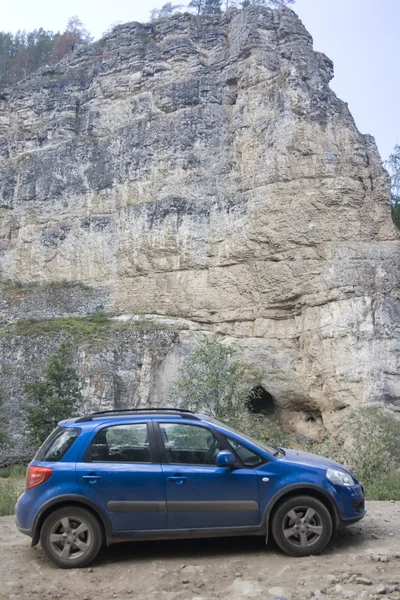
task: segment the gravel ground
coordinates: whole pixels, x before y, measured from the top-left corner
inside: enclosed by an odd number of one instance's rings
[[[313,557],[295,559],[282,554],[272,542],[266,548],[262,538],[229,538],[223,539],[119,544],[103,550],[90,568],[60,570],[47,561],[40,547],[30,549],[30,540],[16,530],[13,517],[0,517],[0,599],[60,599],[99,600],[136,598],[142,600],[210,600],[214,598],[237,600],[252,598],[258,600],[353,599],[374,598],[400,600],[400,502],[368,502],[368,515],[359,523],[337,533],[323,554]]]

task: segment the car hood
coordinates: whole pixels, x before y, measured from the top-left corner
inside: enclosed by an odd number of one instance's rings
[[[323,456],[318,455],[307,452],[284,448],[285,454],[280,460],[292,463],[295,463],[318,468],[334,468],[342,470],[348,472],[348,469],[344,466],[330,459]]]

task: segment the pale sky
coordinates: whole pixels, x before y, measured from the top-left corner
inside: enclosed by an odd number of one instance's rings
[[[324,53],[333,60],[335,67],[335,77],[330,84],[341,99],[347,102],[360,132],[374,134],[383,159],[387,159],[396,143],[400,143],[400,120],[399,116],[400,78],[399,44],[400,0],[297,0],[293,7],[314,39],[314,48]],[[55,31],[64,29],[69,17],[77,15],[96,39],[112,24],[118,22],[139,21],[144,22],[149,20],[149,13],[152,8],[161,6],[167,0],[70,0],[64,3],[51,0],[0,0],[0,30],[15,32],[19,29],[31,30],[41,27]]]

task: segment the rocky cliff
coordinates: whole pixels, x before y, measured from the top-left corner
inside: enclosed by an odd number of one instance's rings
[[[115,315],[150,315],[167,317],[175,332],[148,373],[147,393],[140,395],[143,361],[125,361],[126,381],[137,401],[161,402],[186,346],[204,329],[239,343],[246,358],[265,371],[263,387],[271,394],[281,420],[299,432],[319,423],[330,427],[336,411],[350,405],[379,400],[400,408],[399,239],[390,217],[389,182],[372,137],[359,134],[347,106],[329,87],[334,65],[326,56],[313,50],[311,37],[292,10],[252,7],[214,17],[177,16],[148,25],[133,23],[116,27],[111,34],[54,67],[46,68],[0,95],[0,313],[2,321],[1,384],[16,415],[21,394],[19,382],[10,387],[9,370],[20,370],[36,354],[37,342],[12,330],[21,319],[88,315],[99,307]],[[103,357],[109,371],[115,373],[111,352],[104,341]]]

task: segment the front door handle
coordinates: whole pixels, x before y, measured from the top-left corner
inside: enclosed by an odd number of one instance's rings
[[[92,484],[96,483],[97,481],[98,480],[102,478],[100,475],[93,473],[94,474],[84,475],[82,477],[83,480],[87,480]]]
[[[178,485],[180,485],[189,478],[186,478],[188,477],[178,475],[176,476],[171,476],[167,478],[167,480],[173,482]]]

